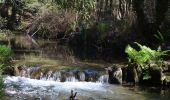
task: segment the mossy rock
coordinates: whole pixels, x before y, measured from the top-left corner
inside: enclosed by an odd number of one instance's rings
[[[166,76],[166,82],[170,84],[170,76]]]
[[[152,66],[149,70],[151,77],[150,81],[151,79],[151,84],[159,85],[163,84],[164,79],[165,81],[165,76],[161,67],[155,66],[153,68]]]

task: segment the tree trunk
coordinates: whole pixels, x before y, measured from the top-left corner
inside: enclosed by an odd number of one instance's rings
[[[13,6],[12,9],[12,13],[7,23],[7,28],[11,30],[14,30],[15,29],[16,19],[17,10],[16,7]]]
[[[159,30],[160,32],[160,26],[165,18],[165,14],[168,9],[168,4],[169,0],[153,0],[153,2],[156,2],[156,8],[155,6],[154,10],[156,13],[157,14],[153,16],[155,21],[151,22],[150,23],[146,17],[147,15],[145,13],[146,11],[144,9],[145,6],[144,1],[146,0],[133,0],[133,8],[136,13],[137,17],[137,22],[139,33],[143,34],[143,35],[148,42],[146,42],[150,45],[153,45],[150,43],[154,43],[152,42],[157,40],[156,39],[154,36],[154,34],[156,34]]]

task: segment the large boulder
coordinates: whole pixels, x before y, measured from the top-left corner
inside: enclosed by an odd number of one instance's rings
[[[85,81],[86,77],[84,72],[83,71],[79,71],[78,73],[77,71],[77,77],[79,81]]]
[[[162,67],[159,67],[159,66],[155,64],[151,64],[150,67],[149,71],[150,71],[151,78],[151,82],[150,80],[151,84],[156,85],[163,85],[163,81],[164,82],[166,77],[165,76],[163,73],[163,71]]]
[[[122,69],[121,68],[116,66],[114,66],[106,68],[107,73],[108,71],[109,79],[108,80],[110,84],[122,84]]]
[[[126,83],[134,84],[134,85],[138,83],[139,83],[139,82],[141,79],[142,72],[140,68],[137,64],[133,63],[129,63],[131,64],[128,64],[128,66],[123,68],[122,71],[123,69],[123,81]]]

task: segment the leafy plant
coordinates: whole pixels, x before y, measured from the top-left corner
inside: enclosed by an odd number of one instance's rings
[[[3,40],[7,41],[13,38],[14,36],[14,34],[9,30],[3,29],[2,31],[0,28],[0,39]]]
[[[4,45],[0,45],[0,97],[1,99],[4,95],[4,85],[2,75],[3,72],[6,67],[6,64],[9,62],[12,55],[12,50],[8,47]]]
[[[9,61],[12,56],[12,52],[11,48],[8,47],[4,45],[0,45],[0,63],[5,63]]]
[[[4,89],[4,85],[3,80],[0,74],[0,99],[5,95],[4,92],[5,94]]]
[[[149,65],[151,61],[155,63],[156,65],[157,63],[159,67],[160,66],[162,61],[162,56],[167,55],[167,52],[169,51],[162,51],[160,47],[156,50],[152,50],[152,49],[144,45],[138,44],[140,43],[134,42],[139,46],[140,50],[138,51],[129,45],[126,47],[125,51],[128,55],[129,62],[132,63],[132,62],[136,63],[141,67],[143,75],[144,75],[143,78],[145,80],[149,79],[151,78],[149,74]]]
[[[69,10],[73,10],[77,12],[77,21],[76,25],[77,24],[86,28],[87,28],[91,25],[92,21],[95,21],[90,19],[92,18],[92,17],[96,8],[96,4],[97,4],[96,0],[75,0],[77,1],[69,0],[54,0],[54,2],[59,9]]]
[[[0,99],[3,97],[5,92],[4,91],[4,84],[2,75],[4,68],[4,64],[0,64]]]
[[[3,19],[0,15],[0,28],[4,27],[6,25],[7,21],[4,17]]]
[[[97,25],[97,30],[102,33],[107,31],[108,29],[109,31],[110,25],[109,23],[104,23],[102,22]]]
[[[158,33],[153,35],[162,43],[166,42],[165,41],[164,37],[162,33],[158,31]]]

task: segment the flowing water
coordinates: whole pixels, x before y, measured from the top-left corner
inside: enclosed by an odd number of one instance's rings
[[[107,79],[106,75],[99,77],[99,81],[93,82],[78,81],[75,77],[68,79],[64,82],[61,82],[57,80],[41,79],[40,80],[17,76],[6,76],[4,79],[6,86],[7,99],[12,100],[68,100],[68,99],[70,95],[70,91],[72,90],[77,93],[77,99],[82,100],[169,100],[170,97],[169,90],[162,90],[162,91],[156,88],[149,89],[147,88],[143,89],[138,87],[124,87],[119,85],[115,85],[107,84]],[[159,94],[158,90],[159,91],[161,92]]]
[[[162,89],[153,87],[147,88],[149,87],[124,87],[126,86],[108,84],[108,75],[102,74],[99,72],[88,70],[87,69],[83,70],[62,71],[54,70],[50,70],[42,72],[40,71],[40,67],[27,67],[29,68],[25,68],[18,74],[21,76],[5,76],[4,78],[4,82],[6,86],[5,91],[6,92],[6,96],[4,100],[58,100],[66,100],[69,98],[71,90],[78,93],[77,94],[76,98],[79,100],[169,100],[170,96],[170,90],[168,89]],[[40,53],[41,57],[39,58],[43,58],[43,57],[47,58],[47,55],[53,56],[58,53],[57,57],[60,57],[60,51],[66,52],[64,48],[60,50],[53,50],[58,47],[51,45],[51,49],[47,48],[47,51],[46,49]],[[17,55],[16,60],[21,60],[24,58],[19,56],[24,56],[25,56],[25,52],[23,55],[20,51],[18,57]],[[52,62],[47,61],[47,64],[55,64],[55,66],[59,66]],[[45,47],[50,47],[49,45],[45,45]],[[66,55],[62,57],[66,58]],[[48,51],[47,53],[45,52]],[[43,62],[45,61],[40,61]]]

